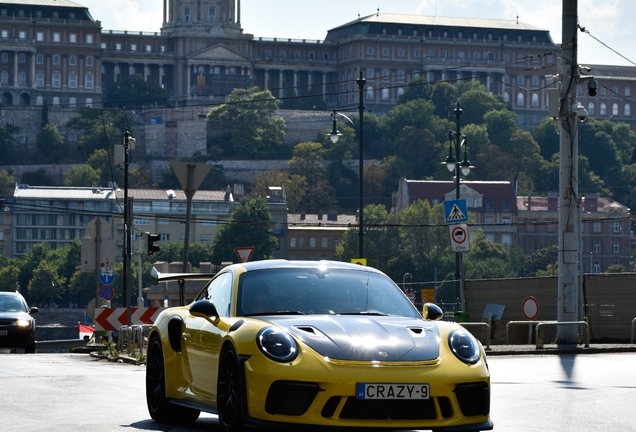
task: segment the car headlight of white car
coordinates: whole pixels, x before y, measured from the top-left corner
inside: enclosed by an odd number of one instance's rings
[[[23,318],[22,318],[15,320],[15,326],[23,328],[32,326],[31,325],[31,320]]]
[[[274,361],[283,362],[289,362],[294,360],[298,354],[298,348],[296,343],[292,337],[286,332],[279,328],[273,327],[265,327],[259,331],[256,340],[259,348],[263,354]]]
[[[461,328],[462,329],[457,329],[451,332],[448,338],[449,347],[456,357],[463,362],[469,364],[474,364],[478,362],[481,356],[481,351],[479,342],[475,339],[471,333],[465,329]]]

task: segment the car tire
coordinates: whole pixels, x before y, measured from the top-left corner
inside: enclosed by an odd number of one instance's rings
[[[221,432],[235,432],[240,431],[243,419],[242,411],[243,399],[243,386],[238,359],[234,347],[230,347],[224,350],[221,358],[217,388],[218,415]]]
[[[152,419],[158,422],[165,423],[191,423],[197,420],[201,411],[186,407],[170,404],[166,397],[165,374],[165,367],[162,344],[160,338],[154,333],[149,343],[147,353],[146,378],[146,398],[148,410]]]
[[[36,353],[35,342],[34,342],[26,345],[24,349],[25,349],[25,353],[30,354]]]

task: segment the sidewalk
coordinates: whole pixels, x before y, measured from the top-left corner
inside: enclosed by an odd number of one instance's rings
[[[583,345],[567,345],[545,344],[543,348],[537,350],[536,345],[527,344],[525,345],[491,345],[489,350],[486,348],[486,356],[516,355],[535,355],[558,354],[589,354],[608,353],[631,352],[636,352],[636,344],[590,344],[588,348]]]

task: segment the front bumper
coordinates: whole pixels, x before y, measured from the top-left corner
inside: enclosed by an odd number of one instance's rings
[[[0,347],[5,348],[24,348],[31,346],[35,343],[34,330],[27,327],[23,328],[12,326],[0,326]]]

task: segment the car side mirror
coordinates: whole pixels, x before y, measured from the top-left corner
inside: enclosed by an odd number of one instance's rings
[[[440,307],[433,303],[424,303],[423,306],[422,315],[424,319],[431,320],[438,320],[443,317],[443,311]]]
[[[32,307],[31,306],[29,314],[38,313],[39,311],[38,307]]]
[[[206,318],[218,318],[219,316],[218,312],[214,304],[209,300],[205,299],[197,301],[189,308],[189,312],[193,315],[202,316]]]

